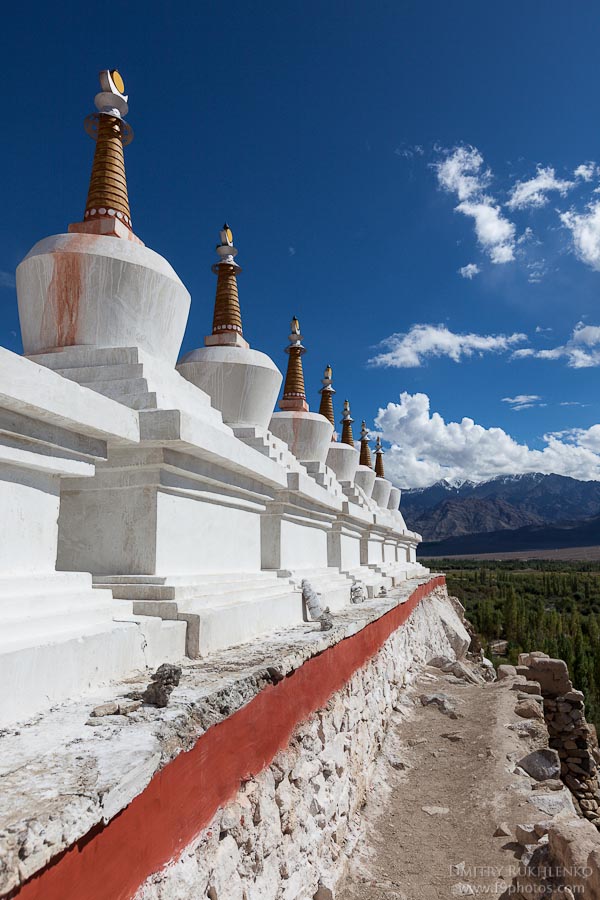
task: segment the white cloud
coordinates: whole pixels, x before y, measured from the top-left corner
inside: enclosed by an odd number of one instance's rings
[[[415,144],[417,145],[401,145],[395,148],[394,154],[403,158],[410,159],[414,158],[416,156],[423,156],[425,151],[422,145]]]
[[[10,272],[0,271],[0,288],[14,288],[16,283],[14,274]]]
[[[463,201],[482,193],[491,181],[491,170],[483,170],[483,158],[477,148],[468,146],[459,146],[445,156],[443,160],[435,165],[439,184],[445,191],[456,193],[459,200]]]
[[[442,160],[435,165],[439,185],[444,191],[455,194],[460,202],[455,210],[473,219],[478,242],[494,263],[500,264],[514,260],[515,234],[515,225],[505,218],[498,203],[490,195],[485,192],[491,181],[491,170],[483,168],[483,157],[476,147],[460,146],[446,154]]]
[[[480,273],[480,269],[477,265],[473,263],[469,263],[459,268],[458,272],[464,279],[472,280],[476,275]]]
[[[538,208],[547,204],[548,200],[547,194],[553,191],[558,191],[562,197],[574,186],[574,182],[557,178],[553,167],[549,166],[545,168],[538,164],[537,173],[533,178],[523,181],[517,181],[512,188],[507,205],[510,209],[517,210],[529,208]]]
[[[530,408],[535,406],[546,405],[544,404],[539,404],[542,398],[538,395],[527,395],[521,394],[511,398],[509,397],[502,398],[502,402],[510,404],[511,408],[516,411]]]
[[[551,360],[566,359],[568,366],[572,368],[586,368],[600,365],[600,326],[588,325],[581,322],[576,325],[571,337],[565,344],[549,349],[524,348],[513,351],[512,358],[533,358]]]
[[[499,264],[509,262],[514,259],[515,226],[503,216],[499,206],[494,204],[491,198],[485,196],[480,199],[473,201],[463,201],[457,206],[456,210],[474,219],[475,230],[478,241],[493,263]]]
[[[588,205],[588,212],[581,214],[577,214],[573,210],[560,214],[561,221],[571,232],[574,251],[580,260],[596,270],[600,270],[600,200]]]
[[[596,164],[593,162],[589,162],[580,165],[574,170],[573,175],[577,178],[579,178],[587,182],[591,181],[596,173]]]
[[[563,474],[582,479],[600,480],[600,424],[587,430],[569,434],[566,440],[552,434],[543,436],[543,450],[531,449],[527,444],[521,444],[500,428],[486,428],[465,417],[459,422],[446,422],[437,412],[431,413],[429,396],[421,393],[414,394],[402,393],[398,403],[390,403],[378,413],[376,424],[383,438],[392,445],[386,455],[386,474],[400,487],[423,487],[443,478],[482,481],[498,475],[534,472]]]
[[[517,333],[510,335],[482,335],[471,333],[463,334],[453,333],[444,325],[414,324],[407,333],[396,333],[382,341],[380,346],[384,351],[369,359],[369,364],[377,367],[396,368],[419,367],[427,357],[447,357],[459,363],[463,357],[470,357],[476,354],[504,352],[528,338],[525,334]]]
[[[288,252],[290,256],[295,256],[296,254],[296,248],[292,246],[289,246],[288,248]]]

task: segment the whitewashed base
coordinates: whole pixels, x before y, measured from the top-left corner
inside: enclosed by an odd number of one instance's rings
[[[81,573],[48,573],[30,578],[16,577],[0,578],[0,682],[4,686],[0,703],[0,727],[26,720],[56,704],[85,694],[101,685],[167,661],[175,662],[185,655],[185,623],[164,623],[144,617],[133,615],[131,603],[114,600],[109,590],[97,591],[92,589],[91,576]]]
[[[186,654],[192,658],[203,657],[214,651],[249,641],[267,632],[297,625],[302,621],[302,604],[300,592],[288,580],[279,578],[275,573],[240,573],[211,575],[202,573],[197,575],[167,576],[94,576],[94,584],[98,587],[110,587],[116,597],[132,600],[134,612],[146,616],[156,616],[165,620],[176,620],[187,623]]]

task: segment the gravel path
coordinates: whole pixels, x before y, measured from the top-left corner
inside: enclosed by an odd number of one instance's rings
[[[510,836],[493,837],[499,823],[506,822],[514,835],[514,824],[536,819],[523,792],[522,779],[508,771],[508,757],[519,758],[531,749],[531,741],[518,738],[515,732],[506,728],[506,723],[518,721],[514,713],[515,695],[504,683],[473,685],[459,682],[432,669],[427,669],[415,686],[416,709],[408,720],[399,717],[391,728],[370,798],[364,809],[368,842],[357,848],[347,880],[339,895],[342,900],[436,900],[474,894],[500,898],[511,879],[511,872],[518,864],[519,847]],[[453,719],[432,705],[423,707],[418,700],[421,695],[442,692],[450,698],[460,718]]]

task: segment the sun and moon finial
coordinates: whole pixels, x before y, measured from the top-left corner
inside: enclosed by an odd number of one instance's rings
[[[128,113],[128,97],[125,93],[125,85],[122,77],[117,69],[106,69],[99,73],[101,90],[95,97],[96,112],[88,116],[84,123],[86,132],[96,141],[96,146],[83,222],[106,218],[118,220],[131,228],[131,219],[125,170],[123,148],[133,140],[133,131],[123,117]]]

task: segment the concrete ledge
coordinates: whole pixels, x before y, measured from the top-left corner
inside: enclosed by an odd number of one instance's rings
[[[139,429],[137,413],[116,402],[78,385],[47,369],[0,346],[0,404],[0,408],[27,415],[72,431],[99,438],[137,443],[139,439]]]
[[[128,716],[113,716],[97,720],[96,727],[86,724],[90,709],[99,702],[116,699],[137,685],[123,682],[80,703],[58,708],[30,725],[3,735],[0,775],[0,896],[12,890],[25,900],[116,900],[132,896],[143,880],[179,853],[210,820],[217,808],[234,796],[242,780],[262,770],[287,743],[296,725],[317,709],[380,649],[389,636],[405,622],[422,599],[444,583],[443,575],[405,582],[388,598],[352,607],[335,617],[334,629],[324,633],[313,623],[264,637],[251,645],[223,651],[206,660],[185,664],[181,682],[166,710],[144,707]],[[269,728],[257,728],[259,721],[269,722]]]

